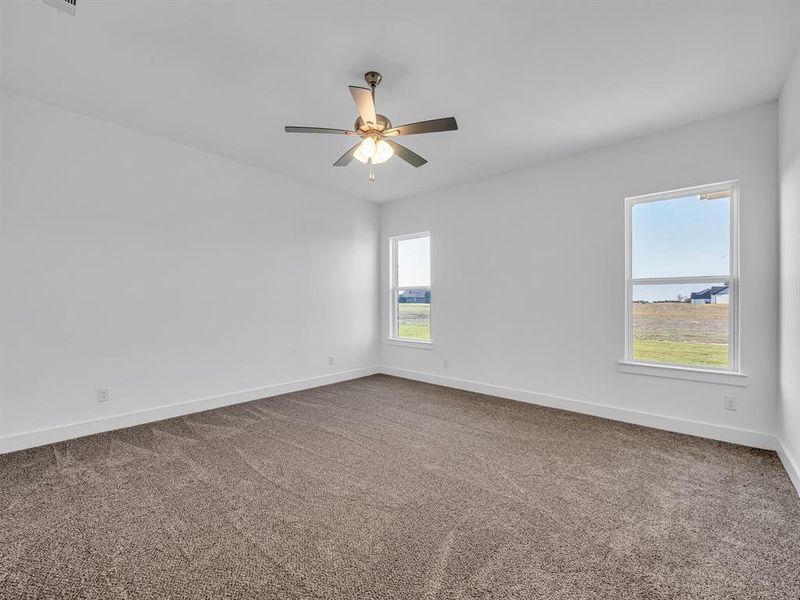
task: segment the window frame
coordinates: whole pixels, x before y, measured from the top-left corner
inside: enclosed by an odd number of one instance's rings
[[[432,249],[430,245],[431,234],[429,230],[414,233],[390,236],[389,240],[390,244],[389,258],[390,262],[389,327],[389,340],[394,343],[416,347],[433,347],[433,335],[432,282],[427,286],[399,286],[398,261],[398,242],[407,240],[428,237],[429,241],[429,267],[432,266]],[[398,308],[397,295],[403,291],[428,291],[431,295],[429,319],[429,328],[430,336],[428,340],[421,340],[410,338],[400,337],[398,330]]]
[[[741,282],[739,270],[739,212],[740,188],[738,179],[630,197],[625,198],[625,351],[623,365],[663,368],[670,371],[680,370],[716,374],[726,374],[741,375],[740,354],[740,302]],[[712,274],[699,276],[675,277],[634,278],[632,272],[633,263],[632,210],[635,205],[722,191],[730,192],[730,226],[729,275]],[[728,358],[728,367],[720,367],[640,360],[633,357],[633,290],[635,285],[702,283],[726,283],[729,287]],[[645,370],[626,370],[623,372],[636,372],[642,374],[653,374]]]

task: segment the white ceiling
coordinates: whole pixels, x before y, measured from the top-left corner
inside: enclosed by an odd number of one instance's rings
[[[386,201],[517,168],[550,157],[567,154],[775,99],[800,39],[800,1],[651,2],[421,3],[305,3],[79,0],[77,17],[66,16],[37,0],[23,0],[3,4],[2,87],[168,139],[374,201]],[[354,141],[346,136],[285,135],[283,124],[350,128],[356,116],[347,85],[363,85],[362,73],[375,68],[385,76],[377,94],[377,109],[397,124],[454,115],[461,131],[404,138],[401,142],[431,161],[417,170],[395,158],[377,168],[377,182],[369,184],[365,166],[355,162],[345,169],[330,166]]]

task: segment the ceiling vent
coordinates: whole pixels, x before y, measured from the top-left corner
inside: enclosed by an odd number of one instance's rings
[[[44,0],[44,3],[54,7],[62,11],[74,16],[76,14],[76,10],[77,0]]]

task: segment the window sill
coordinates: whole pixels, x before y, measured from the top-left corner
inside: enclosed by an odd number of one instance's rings
[[[624,373],[669,378],[742,387],[748,387],[748,378],[746,374],[697,368],[624,361],[619,361],[619,373]]]
[[[391,338],[387,338],[387,345],[393,346],[419,349],[426,350],[433,350],[434,346],[432,342],[408,340],[407,339]]]

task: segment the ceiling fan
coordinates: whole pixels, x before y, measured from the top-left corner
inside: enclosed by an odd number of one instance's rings
[[[369,180],[374,181],[374,165],[384,163],[395,154],[414,167],[420,167],[428,161],[390,138],[398,136],[456,130],[458,129],[455,118],[449,117],[419,122],[393,127],[391,121],[384,115],[375,112],[375,90],[382,79],[381,73],[370,71],[363,76],[370,87],[349,86],[359,115],[352,130],[330,128],[285,126],[285,133],[315,133],[354,136],[363,138],[335,162],[334,166],[340,167],[347,166],[354,159],[369,165]]]

